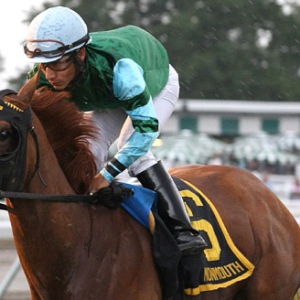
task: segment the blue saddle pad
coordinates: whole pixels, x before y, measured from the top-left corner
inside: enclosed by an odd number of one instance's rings
[[[121,184],[129,188],[133,189],[134,195],[125,199],[122,203],[122,207],[129,213],[144,226],[150,230],[149,217],[150,212],[152,209],[156,212],[156,204],[157,194],[155,191],[139,186],[126,183]]]

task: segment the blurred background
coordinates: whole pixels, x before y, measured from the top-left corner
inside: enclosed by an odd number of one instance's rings
[[[257,1],[219,0],[184,1],[180,0],[83,0],[59,1],[20,0],[0,3],[1,36],[0,41],[0,88],[19,89],[27,79],[27,74],[32,66],[26,61],[23,49],[27,26],[34,16],[46,8],[56,5],[68,6],[78,12],[87,23],[91,32],[111,29],[130,24],[137,25],[145,29],[159,39],[168,50],[171,63],[179,73],[181,86],[180,100],[174,113],[153,146],[153,151],[157,157],[163,160],[169,168],[186,164],[218,164],[231,165],[248,170],[254,174],[273,190],[300,222],[300,45],[300,3],[295,0],[261,0]],[[29,299],[27,286],[22,273],[19,269],[11,235],[7,213],[0,212],[0,273],[0,299],[12,299],[16,300]],[[14,273],[18,275],[11,283],[6,284],[8,276]],[[110,150],[110,156],[116,150],[115,143]],[[6,291],[1,294],[4,285],[8,286]]]

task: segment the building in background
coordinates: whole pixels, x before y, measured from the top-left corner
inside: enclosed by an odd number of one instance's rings
[[[255,134],[263,131],[270,134],[280,134],[288,132],[300,133],[300,102],[282,102],[260,101],[239,101],[217,100],[198,100],[180,99],[175,111],[164,128],[162,134],[174,134],[183,129],[188,129],[195,132],[204,133],[218,137],[234,138],[238,136],[249,135]]]

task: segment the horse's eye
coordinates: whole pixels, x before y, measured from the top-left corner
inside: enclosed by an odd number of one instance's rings
[[[0,140],[5,140],[9,137],[11,136],[11,131],[9,130],[2,130],[0,133]]]

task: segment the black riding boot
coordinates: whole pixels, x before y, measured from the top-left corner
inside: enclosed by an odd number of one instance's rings
[[[168,172],[167,172],[164,167],[160,160],[159,162],[136,176],[144,187],[154,190],[158,193],[158,200],[157,205],[159,214],[176,240],[179,248],[183,254],[193,254],[200,253],[207,245],[203,238],[201,236],[199,232],[192,227],[187,213],[181,196],[176,186]]]

